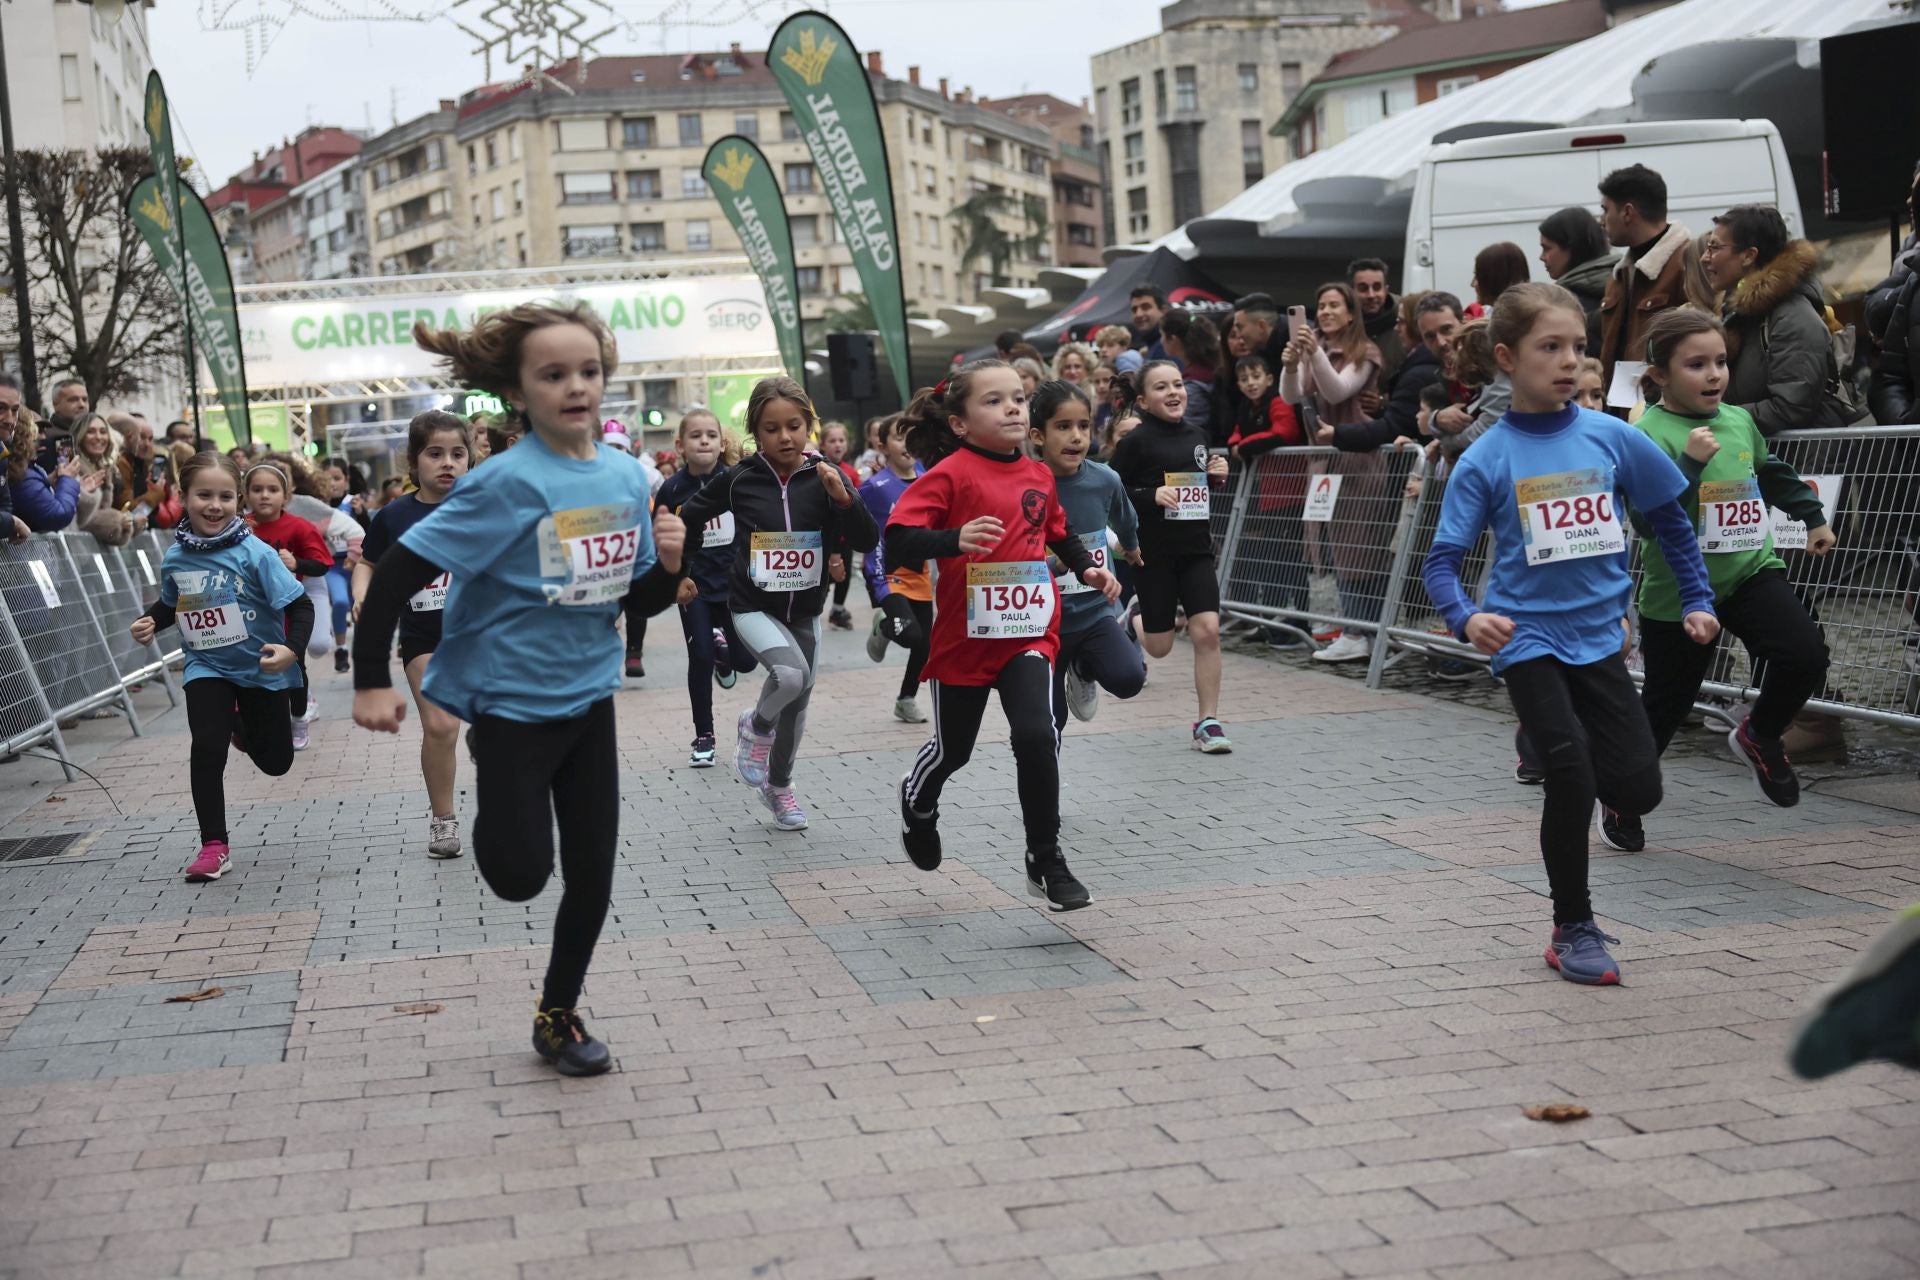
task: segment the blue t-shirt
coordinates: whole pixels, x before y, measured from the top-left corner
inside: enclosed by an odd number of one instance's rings
[[[184,652],[184,682],[218,677],[239,685],[274,690],[298,687],[304,678],[297,663],[277,673],[266,673],[258,666],[262,649],[269,644],[287,645],[284,608],[306,594],[300,582],[267,544],[250,534],[231,546],[209,551],[189,551],[176,541],[165,551],[160,570],[160,602],[175,609]]]
[[[1086,460],[1072,476],[1055,476],[1056,491],[1072,532],[1086,544],[1098,567],[1113,571],[1108,530],[1117,536],[1121,551],[1138,549],[1137,515],[1117,473],[1102,463]],[[1102,593],[1083,584],[1069,572],[1056,572],[1056,582],[1061,593],[1061,633],[1075,635],[1096,624],[1102,616],[1118,616],[1120,605],[1108,602]],[[1056,563],[1050,567],[1060,570],[1064,567]]]
[[[1494,546],[1483,609],[1513,619],[1515,634],[1492,660],[1493,671],[1533,658],[1551,656],[1571,665],[1590,665],[1620,651],[1620,622],[1626,614],[1631,591],[1626,546],[1627,502],[1644,511],[1671,502],[1686,490],[1686,480],[1666,454],[1640,431],[1604,413],[1569,406],[1555,414],[1507,413],[1461,456],[1448,480],[1435,542],[1470,551],[1483,529],[1492,529]],[[1619,550],[1600,554],[1581,554],[1591,548],[1618,544]]]
[[[620,688],[623,646],[614,626],[628,585],[654,565],[647,475],[630,458],[603,444],[590,461],[561,456],[531,432],[518,445],[467,474],[429,515],[402,535],[399,544],[451,573],[439,659],[430,666],[422,689],[435,703],[470,723],[483,714],[532,724],[573,718]]]

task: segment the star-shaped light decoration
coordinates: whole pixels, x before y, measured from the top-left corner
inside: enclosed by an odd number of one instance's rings
[[[492,62],[497,53],[507,65],[527,68],[519,83],[537,80],[570,94],[575,89],[549,72],[572,61],[574,84],[584,83],[587,59],[597,52],[597,44],[621,25],[613,10],[599,0],[455,0],[450,7],[450,21],[478,41],[488,81],[493,79]],[[601,30],[589,31],[604,19],[609,23]],[[462,20],[462,10],[474,26]]]

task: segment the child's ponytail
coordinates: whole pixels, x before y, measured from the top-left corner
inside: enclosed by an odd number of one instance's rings
[[[959,439],[948,425],[945,397],[950,381],[944,381],[934,387],[921,389],[901,414],[901,421],[906,424],[906,446],[910,454],[929,469],[958,448]]]

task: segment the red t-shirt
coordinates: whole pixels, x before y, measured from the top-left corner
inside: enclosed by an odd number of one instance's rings
[[[313,560],[331,566],[333,558],[320,534],[310,521],[283,513],[272,522],[260,523],[250,521],[254,535],[275,551],[287,550],[297,560]]]
[[[968,636],[968,565],[975,563],[1045,562],[1048,542],[1065,538],[1068,525],[1051,473],[1044,464],[1021,455],[994,455],[963,446],[917,478],[893,508],[888,524],[938,530],[957,529],[978,516],[996,516],[1005,527],[1000,542],[988,553],[940,558],[935,597],[935,617],[924,678],[961,686],[990,686],[1009,659],[1032,650],[1052,660],[1058,652],[1059,598],[1050,576],[1046,580],[1055,606],[1044,636],[988,639]]]

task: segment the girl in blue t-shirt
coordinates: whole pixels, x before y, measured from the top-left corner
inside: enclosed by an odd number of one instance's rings
[[[415,342],[440,355],[459,384],[499,393],[532,428],[517,446],[464,477],[433,512],[382,553],[365,593],[355,637],[355,721],[366,728],[395,733],[406,708],[391,689],[387,650],[409,599],[450,573],[438,647],[420,688],[424,697],[473,728],[469,738],[476,765],[475,861],[488,886],[508,901],[528,901],[542,890],[554,871],[556,819],[564,886],[555,921],[553,948],[534,1022],[533,1047],[565,1075],[597,1075],[613,1065],[606,1046],[589,1035],[575,1007],[610,902],[619,812],[618,757],[612,695],[620,688],[623,648],[616,626],[624,600],[635,592],[648,613],[671,605],[681,572],[682,525],[673,515],[650,520],[647,474],[598,438],[605,376],[620,360],[610,331],[586,305],[527,304],[485,314],[466,332],[414,327]]]
[[[1585,347],[1586,315],[1575,297],[1557,284],[1531,283],[1509,287],[1496,301],[1489,329],[1496,361],[1512,383],[1511,407],[1461,458],[1449,478],[1437,532],[1423,571],[1428,592],[1454,633],[1491,657],[1546,774],[1540,838],[1553,902],[1554,928],[1545,960],[1570,981],[1606,986],[1619,982],[1619,967],[1605,948],[1613,940],[1595,924],[1588,889],[1589,834],[1597,800],[1608,809],[1641,816],[1662,798],[1657,748],[1621,653],[1620,626],[1630,595],[1625,517],[1628,501],[1644,515],[1679,582],[1686,636],[1696,644],[1711,644],[1719,631],[1710,587],[1691,521],[1678,500],[1688,487],[1676,465],[1645,436],[1617,419],[1574,405]],[[1485,528],[1495,539],[1484,603],[1476,604],[1460,584],[1460,565]]]
[[[129,628],[134,641],[146,646],[158,631],[178,623],[185,659],[183,678],[191,739],[190,782],[202,843],[185,876],[190,883],[216,880],[231,867],[223,780],[230,742],[270,776],[286,775],[294,758],[289,692],[303,681],[295,662],[314,626],[314,610],[301,585],[272,548],[254,536],[239,510],[241,472],[227,455],[209,452],[196,455],[180,468],[179,486],[187,513],[161,563],[159,597]]]
[[[444,575],[410,598],[399,624],[399,657],[422,721],[421,766],[430,804],[428,856],[437,860],[461,856],[462,847],[455,808],[456,750],[461,721],[423,695],[422,686],[442,632],[442,616],[448,592],[448,575]],[[374,515],[352,574],[353,608],[356,616],[377,562],[408,530],[435,511],[469,469],[473,428],[455,414],[432,409],[415,416],[409,424],[407,451],[409,471],[416,488],[386,504]]]

